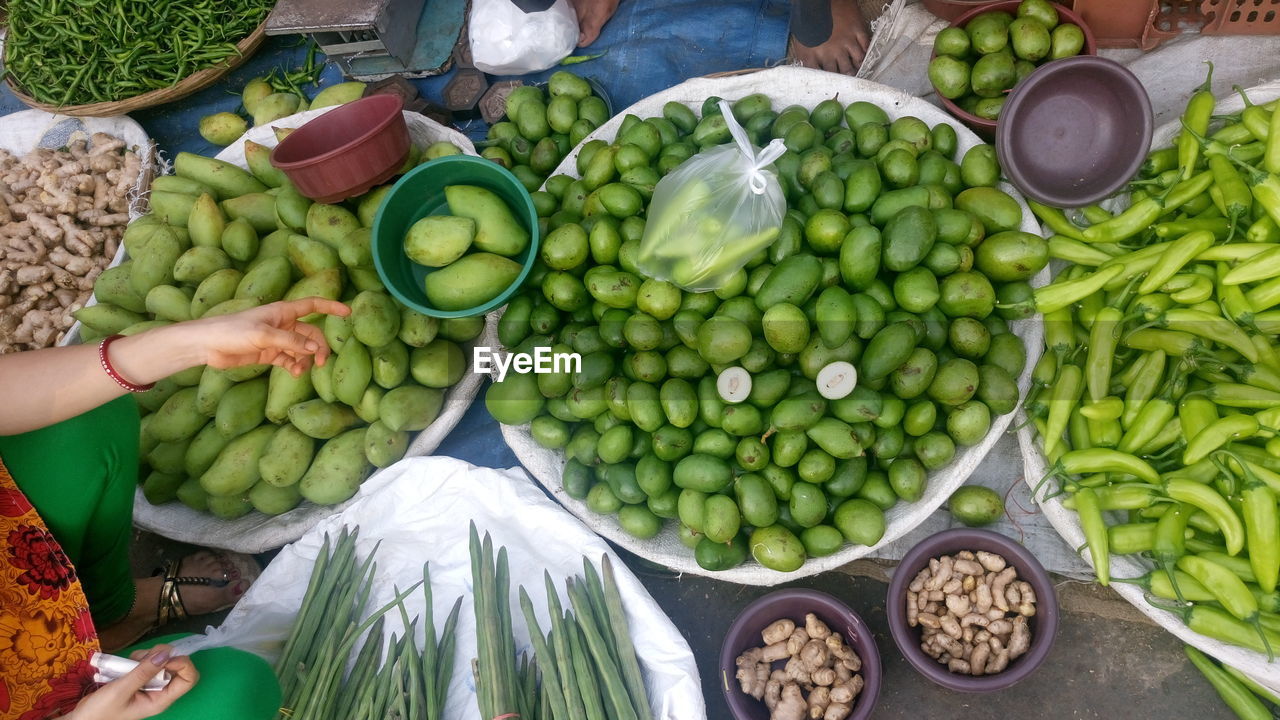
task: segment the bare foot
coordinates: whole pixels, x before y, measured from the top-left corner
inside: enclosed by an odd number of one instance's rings
[[[237,602],[249,588],[254,578],[244,578],[233,563],[228,563],[212,551],[202,550],[186,557],[181,561],[178,575],[185,577],[205,577],[216,580],[227,579],[227,584],[222,587],[203,585],[180,585],[179,590],[186,612],[193,616],[207,614]],[[133,643],[156,626],[160,592],[164,580],[162,576],[135,579],[136,598],[130,613],[122,620],[100,631],[99,636],[101,646],[107,651],[117,650]]]
[[[854,74],[861,65],[870,42],[870,31],[856,0],[830,0],[831,30],[830,38],[811,48],[797,39],[794,28],[790,44],[792,56],[804,66],[844,74]]]
[[[616,11],[619,0],[571,0],[577,15],[580,32],[578,46],[584,47],[589,45],[597,39],[603,27]]]

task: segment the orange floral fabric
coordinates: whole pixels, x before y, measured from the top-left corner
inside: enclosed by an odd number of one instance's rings
[[[72,564],[23,493],[18,488],[7,470],[0,462],[0,720],[44,720],[68,713],[81,698],[96,688],[88,658],[100,648],[88,604]]]

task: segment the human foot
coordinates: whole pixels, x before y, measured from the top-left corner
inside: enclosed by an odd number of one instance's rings
[[[101,646],[107,650],[115,650],[131,644],[153,629],[189,615],[202,615],[220,611],[234,605],[258,577],[260,570],[252,558],[240,554],[201,550],[186,557],[174,566],[166,567],[166,574],[136,580],[135,602],[128,616],[99,633]],[[170,596],[167,601],[162,592]]]
[[[803,66],[852,75],[861,65],[870,42],[869,29],[856,0],[796,0],[792,13],[791,56]]]
[[[578,46],[583,47],[587,46],[594,42],[598,37],[602,28],[617,10],[619,0],[571,0],[577,16],[580,32]]]

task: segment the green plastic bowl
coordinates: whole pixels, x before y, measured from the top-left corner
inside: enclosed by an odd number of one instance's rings
[[[372,236],[375,268],[384,285],[403,304],[425,315],[443,318],[469,317],[485,313],[504,304],[526,279],[537,257],[540,238],[537,214],[530,194],[510,171],[486,159],[467,155],[453,155],[439,158],[420,165],[398,180],[384,200],[375,217]],[[530,243],[525,251],[513,259],[524,266],[514,282],[502,292],[484,304],[463,310],[450,311],[433,308],[425,295],[424,278],[437,269],[420,265],[411,261],[404,252],[404,239],[410,227],[425,216],[449,214],[444,189],[452,185],[472,185],[485,188],[499,196],[510,208],[514,216],[530,233]]]

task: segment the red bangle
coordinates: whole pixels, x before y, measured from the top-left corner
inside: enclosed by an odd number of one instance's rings
[[[122,377],[111,364],[108,358],[108,348],[111,343],[125,336],[117,334],[104,338],[99,345],[98,354],[101,366],[106,374],[120,386],[129,392],[138,393],[147,391],[155,387],[155,383],[140,385],[132,383]]]

